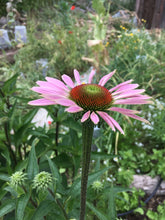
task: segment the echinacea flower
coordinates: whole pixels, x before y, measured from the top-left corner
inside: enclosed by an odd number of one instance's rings
[[[101,78],[98,84],[93,84],[92,82],[93,76],[96,74],[94,68],[89,75],[88,83],[85,84],[81,82],[79,72],[76,70],[74,70],[75,84],[72,80],[68,75],[62,75],[63,82],[57,79],[49,77],[45,77],[47,81],[39,81],[35,82],[40,86],[38,87],[33,87],[32,90],[38,93],[40,93],[43,98],[28,102],[31,105],[36,105],[41,106],[58,104],[67,107],[65,111],[72,113],[83,112],[83,115],[81,119],[82,123],[89,119],[96,125],[100,121],[100,117],[111,127],[114,132],[117,128],[123,135],[124,132],[116,120],[110,116],[110,112],[118,112],[129,117],[148,123],[148,121],[135,114],[140,113],[135,110],[122,108],[116,106],[121,105],[135,105],[148,104],[152,102],[148,100],[152,97],[141,94],[146,90],[142,89],[135,89],[140,85],[136,84],[132,84],[132,79],[119,84],[109,90],[104,86],[107,82],[113,75],[115,71],[109,73]]]

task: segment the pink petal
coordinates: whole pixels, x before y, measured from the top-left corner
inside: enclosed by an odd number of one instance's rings
[[[72,106],[64,110],[71,113],[74,113],[79,112],[84,110],[80,107],[76,105],[74,106]]]
[[[81,84],[79,72],[75,69],[74,70],[74,76],[77,83],[79,86]]]
[[[63,76],[62,74],[62,78],[63,80],[69,87],[74,88],[75,86],[72,80],[69,76],[64,74]]]
[[[99,85],[104,86],[107,81],[111,78],[116,71],[115,69],[114,71],[102,77],[99,82]]]
[[[91,72],[90,73],[88,81],[89,85],[91,83],[96,72],[97,71],[93,68]]]
[[[90,115],[90,111],[89,111],[85,113],[82,117],[81,121],[82,123],[88,119]]]
[[[115,127],[123,134],[124,134],[124,132],[120,126],[115,119],[113,119],[110,115],[109,118]]]
[[[135,114],[139,113],[139,111],[128,109],[121,108],[117,107],[112,107],[109,109],[107,110],[118,112],[124,114]]]
[[[132,97],[144,92],[146,90],[142,89],[135,89],[137,90],[132,90],[125,92],[122,93],[114,97],[113,95],[113,97],[116,101],[116,99],[127,98]]]
[[[36,84],[37,84],[41,87],[47,89],[49,89],[50,91],[50,89],[54,91],[66,93],[66,90],[53,84],[53,83],[42,81],[37,81]],[[68,89],[67,93],[69,91]]]
[[[121,83],[109,90],[111,92],[117,89],[118,89],[123,86],[131,83],[133,80],[132,79],[127,81],[126,81],[122,83]]]
[[[125,92],[130,90],[130,91],[138,87],[140,85],[136,84],[130,84],[123,86],[118,89],[118,90],[111,94],[115,95],[120,93],[124,91]]]
[[[115,131],[115,127],[114,126],[109,118],[110,117],[106,112],[98,111],[97,112],[105,121],[112,129],[114,131]]]
[[[45,106],[46,105],[54,105],[57,103],[55,101],[51,101],[47,99],[43,98],[41,99],[39,99],[28,102],[29,105]]]
[[[124,114],[127,115],[129,117],[133,118],[140,121],[144,122],[150,125],[150,122],[147,120],[143,118],[133,114]]]
[[[136,98],[124,99],[120,100],[116,100],[114,101],[114,105],[117,104],[126,104],[130,105],[143,104],[152,104],[152,101],[147,101],[143,99],[140,97],[140,100],[139,97],[134,97]]]
[[[65,106],[71,106],[76,104],[71,100],[66,98],[59,98],[61,99],[57,99],[55,100],[57,104]]]
[[[56,91],[51,88],[41,87],[33,87],[30,89],[34,91],[42,94],[53,95],[62,96],[60,97],[64,96],[64,97],[68,94],[64,91]]]
[[[63,82],[57,79],[50,77],[46,77],[46,80],[51,83],[55,85],[55,86],[65,90],[68,91],[69,91],[69,90]]]
[[[96,115],[93,111],[90,116],[90,117],[94,124],[98,124],[99,120],[99,117],[97,115],[97,113]]]

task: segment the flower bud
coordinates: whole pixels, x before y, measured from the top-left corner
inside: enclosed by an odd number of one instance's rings
[[[100,181],[97,180],[93,182],[92,187],[96,192],[97,190],[97,193],[101,191],[102,191],[103,187],[103,183]]]
[[[35,176],[34,180],[33,181],[33,188],[34,188],[38,191],[43,191],[47,190],[50,185],[52,184],[52,179],[53,181],[51,174],[47,172],[43,171],[41,172]]]
[[[23,185],[25,181],[27,178],[26,177],[26,173],[25,175],[22,171],[18,171],[14,173],[13,173],[11,177],[10,178],[10,185],[13,187],[17,188],[19,186]]]

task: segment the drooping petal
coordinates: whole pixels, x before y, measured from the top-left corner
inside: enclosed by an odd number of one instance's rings
[[[112,107],[107,110],[118,112],[123,114],[127,113],[125,114],[136,114],[140,113],[140,112],[136,110],[126,109],[118,107]]]
[[[72,113],[74,113],[79,112],[84,110],[80,107],[76,105],[74,106],[70,106],[70,107],[65,109],[65,111]]]
[[[77,83],[79,86],[81,84],[79,72],[75,69],[74,70],[74,76]]]
[[[129,84],[134,80],[132,79],[127,81],[126,81],[122,83],[121,83],[109,90],[109,92],[113,92],[113,91],[118,89],[123,86]]]
[[[46,80],[51,83],[54,84],[55,87],[58,87],[67,91],[69,91],[69,90],[63,82],[57,79],[50,77],[46,77]]]
[[[71,100],[66,98],[64,98],[62,99],[61,97],[60,99],[56,99],[56,103],[64,106],[72,106],[76,104]]]
[[[114,71],[102,77],[99,82],[99,85],[104,86],[107,81],[111,78],[116,71],[115,69]]]
[[[96,70],[93,68],[91,72],[90,73],[88,81],[89,85],[92,81],[93,79],[94,74],[95,76]]]
[[[104,119],[106,123],[111,127],[114,132],[115,130],[115,128],[113,124],[109,118],[109,116],[106,112],[98,111],[97,112],[103,119],[103,121]]]
[[[115,119],[113,119],[110,115],[109,118],[115,127],[123,134],[124,134],[124,132],[120,126]]]
[[[74,84],[72,80],[69,76],[64,74],[63,76],[62,74],[62,79],[69,87],[74,88],[75,85]]]
[[[150,122],[147,120],[143,118],[133,114],[125,114],[123,115],[127,115],[127,116],[135,119],[141,121],[150,125]]]
[[[49,99],[41,98],[43,99],[39,99],[28,102],[29,105],[43,106],[50,105],[54,105],[57,103],[55,101],[47,100]]]
[[[89,111],[85,113],[82,117],[81,121],[82,123],[88,119],[90,115],[90,111]]]
[[[98,124],[99,120],[99,119],[98,115],[93,112],[92,112],[90,116],[90,117],[94,124]]]

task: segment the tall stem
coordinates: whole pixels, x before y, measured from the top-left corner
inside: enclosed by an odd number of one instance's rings
[[[86,201],[87,184],[88,180],[88,176],[90,161],[91,148],[93,133],[94,126],[93,122],[89,121],[82,123],[82,138],[83,142],[82,157],[82,168],[81,185],[81,199],[80,216],[80,220],[84,220],[85,219]]]

